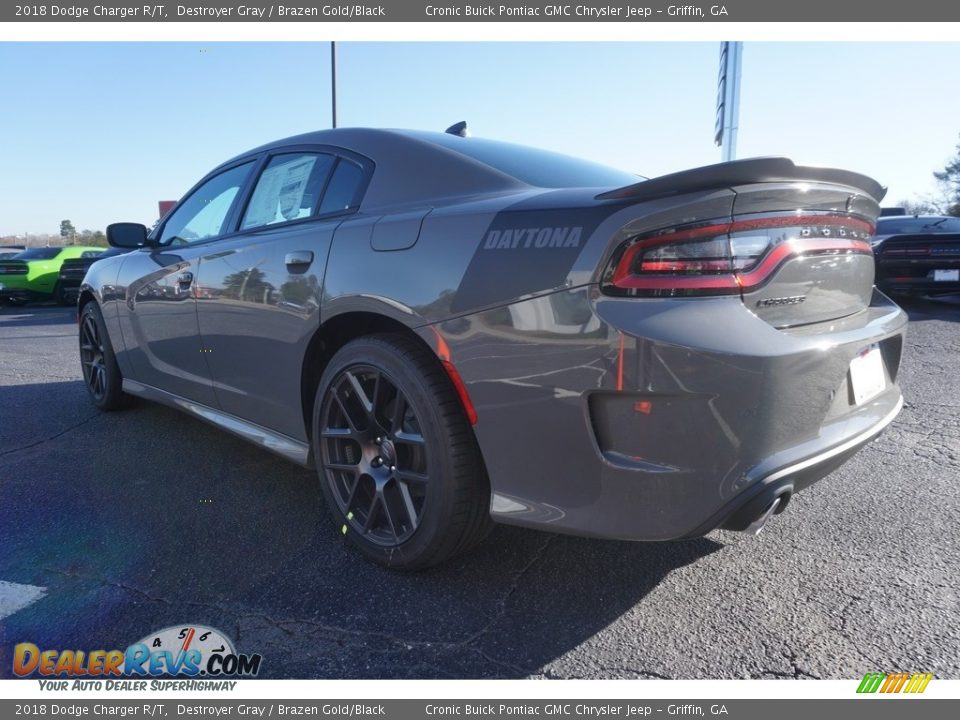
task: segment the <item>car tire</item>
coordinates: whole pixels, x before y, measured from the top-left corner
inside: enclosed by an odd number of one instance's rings
[[[102,411],[112,411],[125,408],[131,403],[132,397],[122,391],[122,377],[100,309],[96,302],[88,302],[81,311],[79,317],[79,346],[84,383],[95,406]]]
[[[64,290],[60,282],[56,282],[58,283],[54,286],[53,297],[54,301],[57,306],[67,306],[70,304],[67,300]]]
[[[417,341],[398,335],[385,333],[351,341],[334,354],[321,376],[315,398],[312,435],[313,450],[323,494],[334,520],[337,532],[370,559],[388,568],[413,571],[436,565],[482,541],[492,526],[489,514],[489,485],[479,448],[459,398],[438,359]]]

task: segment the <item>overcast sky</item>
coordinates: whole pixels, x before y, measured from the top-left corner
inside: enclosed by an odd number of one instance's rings
[[[78,229],[100,229],[118,219],[153,223],[159,199],[176,199],[214,165],[249,148],[280,137],[330,126],[329,44],[323,43],[0,43],[0,189],[0,234],[57,233],[61,219],[71,219]],[[475,135],[534,145],[589,158],[649,176],[720,161],[713,139],[719,43],[338,43],[339,125],[441,129],[465,118]],[[745,44],[738,156],[785,155],[804,163],[837,166],[870,174],[889,187],[888,203],[935,191],[931,173],[953,155],[960,131],[960,43],[776,43]]]

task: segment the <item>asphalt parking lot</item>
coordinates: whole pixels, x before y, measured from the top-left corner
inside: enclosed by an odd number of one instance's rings
[[[960,302],[915,301],[906,306],[912,317],[900,380],[908,405],[889,430],[839,471],[801,495],[756,538],[721,532],[700,540],[663,544],[603,542],[500,527],[476,550],[445,567],[411,576],[382,571],[346,549],[323,509],[315,475],[172,410],[143,402],[125,413],[98,414],[88,402],[80,377],[73,310],[42,306],[0,309],[0,677],[10,677],[12,644],[28,641],[45,648],[119,649],[160,628],[183,623],[209,624],[233,637],[239,651],[264,655],[261,677],[449,678],[512,677],[587,678],[859,678],[867,671],[907,670],[960,678],[960,542]]]

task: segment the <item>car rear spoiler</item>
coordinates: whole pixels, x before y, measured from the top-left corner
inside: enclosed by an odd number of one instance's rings
[[[839,184],[855,188],[870,196],[879,203],[886,194],[886,188],[868,176],[840,169],[802,166],[795,165],[791,159],[780,157],[766,157],[738,160],[701,167],[657,177],[597,195],[597,200],[613,200],[617,199],[644,200],[705,190],[758,183],[793,182],[823,182]]]

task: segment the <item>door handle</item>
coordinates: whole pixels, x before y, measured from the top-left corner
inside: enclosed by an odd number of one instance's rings
[[[285,263],[290,269],[295,268],[300,271],[305,271],[308,266],[312,263],[314,256],[312,251],[301,250],[287,253],[285,257]]]
[[[184,272],[179,275],[177,283],[182,286],[188,286],[192,284],[194,277],[193,272]]]

